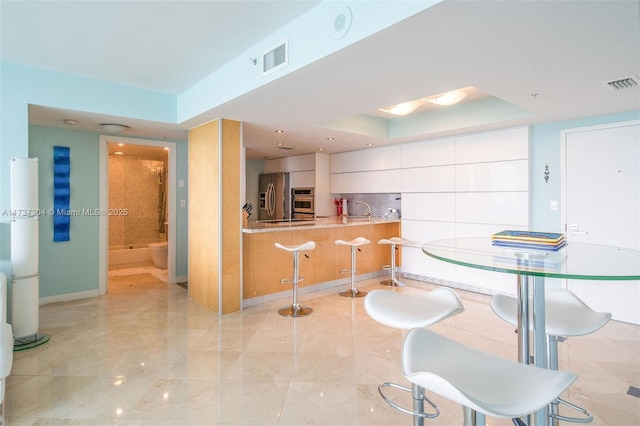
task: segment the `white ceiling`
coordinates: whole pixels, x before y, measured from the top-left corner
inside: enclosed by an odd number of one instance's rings
[[[330,153],[364,148],[368,142],[375,146],[516,125],[560,121],[640,109],[640,86],[615,92],[603,82],[640,74],[640,1],[613,1],[446,1],[190,120],[177,124],[152,122],[30,105],[29,118],[32,124],[61,127],[63,117],[80,121],[76,128],[97,131],[100,122],[116,122],[132,127],[125,135],[186,140],[186,129],[211,118],[221,117],[245,121],[244,136],[248,158],[269,158],[313,152],[322,147]],[[311,1],[18,1],[0,0],[1,60],[178,95],[268,35],[318,4]],[[445,108],[434,106],[411,117],[393,120],[379,116],[377,108],[462,87],[473,87],[473,93],[463,103]],[[287,152],[277,149],[277,141],[296,148]],[[363,122],[379,124],[380,131],[372,132]],[[274,129],[285,129],[285,134],[275,134]]]

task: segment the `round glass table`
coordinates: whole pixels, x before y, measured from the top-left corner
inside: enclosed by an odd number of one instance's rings
[[[547,364],[547,342],[545,332],[544,279],[548,277],[566,279],[595,280],[640,280],[640,251],[610,246],[576,242],[572,242],[557,251],[550,251],[503,247],[493,245],[490,237],[469,237],[437,240],[423,244],[422,249],[426,255],[444,262],[467,267],[501,273],[514,274],[516,278],[518,302],[518,357],[521,363],[531,363],[532,358],[534,365],[545,368]],[[542,410],[535,415],[535,425],[546,425],[546,411]],[[530,347],[530,330],[532,335],[532,347]]]

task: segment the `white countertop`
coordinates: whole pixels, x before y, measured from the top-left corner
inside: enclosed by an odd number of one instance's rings
[[[390,219],[375,217],[370,218],[364,217],[354,217],[346,216],[338,217],[318,218],[312,221],[287,221],[274,223],[262,222],[249,222],[248,227],[243,229],[243,233],[279,232],[279,231],[296,230],[326,228],[348,226],[356,226],[389,223],[398,223],[401,219]]]

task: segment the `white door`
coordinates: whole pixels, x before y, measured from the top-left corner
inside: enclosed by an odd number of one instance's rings
[[[578,129],[564,133],[563,144],[564,159],[563,212],[569,244],[573,241],[616,246],[640,250],[640,121],[614,124],[610,127],[599,126],[592,128]],[[611,312],[615,319],[640,325],[640,281],[603,281],[569,280],[567,286],[595,310]]]

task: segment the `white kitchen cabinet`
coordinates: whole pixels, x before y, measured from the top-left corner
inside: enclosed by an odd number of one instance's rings
[[[316,175],[314,170],[307,171],[298,171],[290,172],[290,187],[292,188],[311,187],[315,187],[315,179]]]
[[[351,151],[349,152],[333,154],[330,157],[330,173],[358,172],[362,170],[362,151]]]
[[[466,135],[456,137],[456,164],[473,163],[479,163],[487,161],[498,161],[528,159],[529,144],[528,142],[529,128],[526,126]]]
[[[386,170],[368,171],[362,172],[362,193],[380,193],[401,192],[401,169],[394,169],[392,170]]]
[[[446,138],[402,144],[401,149],[401,156],[402,168],[408,168],[455,164],[455,137]]]
[[[265,160],[264,165],[264,173],[285,172],[313,171],[315,168],[315,154],[306,154],[302,155]]]
[[[405,193],[454,192],[456,188],[455,176],[456,172],[456,166],[452,165],[444,166],[420,167],[403,169],[401,178],[402,188],[401,192]]]
[[[340,193],[362,193],[363,185],[363,176],[362,172],[353,172],[351,173],[332,173],[330,176],[330,187],[331,193],[339,194]]]
[[[501,161],[471,164],[463,164],[456,167],[456,173],[455,186],[457,191],[462,192],[467,191],[471,192],[490,191],[527,191],[528,187],[529,169],[527,160],[517,160],[513,161]]]
[[[455,223],[456,217],[456,198],[455,193],[409,193],[402,196],[402,219],[419,220],[427,222],[436,222]]]
[[[362,151],[362,171],[375,170],[400,169],[402,165],[402,150],[400,144],[367,149]]]
[[[456,199],[455,206],[455,221],[461,223],[472,223],[495,224],[509,229],[513,226],[527,226],[529,222],[528,217],[528,192],[523,191],[521,192],[459,192],[455,194]]]
[[[287,171],[286,168],[286,164],[287,158],[278,158],[276,159],[270,159],[264,161],[264,173],[274,173]]]
[[[303,155],[300,155],[288,157],[283,160],[286,160],[285,171],[292,172],[311,171],[315,170],[315,154],[307,154]]]

